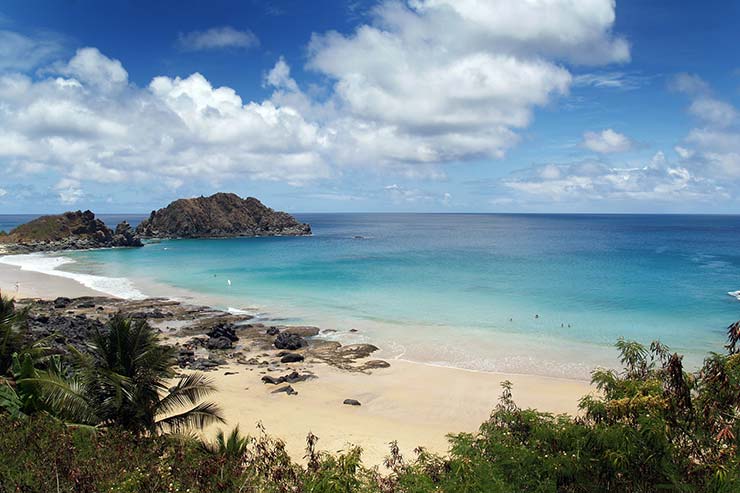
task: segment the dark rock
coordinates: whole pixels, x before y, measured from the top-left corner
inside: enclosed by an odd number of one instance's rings
[[[279,393],[284,392],[289,395],[296,395],[299,393],[289,385],[286,386],[282,387],[272,391],[272,393]]]
[[[361,406],[361,404],[358,400],[352,399],[345,399],[343,402],[343,404],[347,405],[356,406]]]
[[[289,374],[284,375],[276,378],[268,375],[263,376],[261,380],[266,384],[271,384],[276,385],[284,383],[295,383],[305,381],[316,377],[310,374],[304,374],[302,375],[295,371],[294,371]]]
[[[215,369],[219,366],[227,364],[227,362],[223,360],[216,360],[210,359],[200,358],[192,362],[189,366],[192,370],[201,371],[210,371]]]
[[[279,335],[280,331],[277,327],[271,326],[273,327],[269,327],[266,331],[266,335],[273,336]]]
[[[216,337],[211,337],[206,341],[205,346],[207,349],[222,350],[231,349],[233,345],[232,346],[232,342],[229,338],[223,337],[214,338]]]
[[[136,230],[137,234],[149,238],[180,238],[289,235],[307,235],[312,233],[309,225],[300,223],[287,213],[275,211],[265,206],[258,200],[251,197],[243,199],[233,193],[218,193],[209,197],[202,197],[190,199],[181,199],[173,202],[165,208],[152,212],[148,218],[140,223]]]
[[[339,352],[345,355],[351,356],[353,358],[363,358],[368,356],[372,353],[379,350],[379,348],[373,345],[369,344],[354,344],[350,345],[344,346],[338,349],[338,353]]]
[[[278,378],[267,375],[261,378],[262,381],[267,384],[271,384],[275,385],[280,384],[285,382],[284,377],[278,377]]]
[[[71,299],[66,297],[59,297],[54,300],[54,307],[58,309],[62,309],[67,307],[71,302]]]
[[[236,334],[234,325],[229,323],[222,323],[213,327],[211,330],[207,332],[207,335],[212,338],[228,338],[231,342],[235,342],[239,339]]]
[[[83,301],[85,302],[78,303],[76,307],[80,309],[93,308],[96,306],[94,302],[90,301]]]
[[[298,335],[302,337],[312,337],[318,335],[320,331],[319,327],[307,326],[286,326],[288,327],[283,327],[283,331],[287,333]]]
[[[299,349],[308,345],[304,338],[298,335],[284,332],[281,332],[276,338],[274,342],[274,346],[278,349],[282,349],[295,350]]]
[[[391,365],[387,362],[383,360],[371,360],[364,363],[361,368],[364,370],[375,369],[381,369],[390,367]]]
[[[281,364],[282,363],[290,363],[301,362],[305,359],[303,355],[295,353],[289,353],[285,355],[280,359]]]
[[[43,314],[29,317],[28,322],[29,331],[26,335],[31,342],[49,338],[49,344],[52,353],[65,354],[69,351],[68,344],[83,352],[89,351],[88,341],[98,332],[105,333],[106,329],[100,321],[83,316],[53,315]]]

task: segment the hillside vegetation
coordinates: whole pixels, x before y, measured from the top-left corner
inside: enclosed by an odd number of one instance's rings
[[[309,434],[303,463],[289,457],[282,442],[263,433],[245,438],[237,429],[221,434],[214,442],[204,442],[188,432],[221,419],[218,407],[202,401],[213,389],[204,377],[182,378],[170,389],[161,380],[171,374],[171,351],[158,343],[149,324],[113,317],[107,327],[93,339],[90,354],[72,351],[66,361],[46,355],[42,341],[29,345],[24,337],[24,314],[5,299],[0,306],[0,428],[0,492],[378,492],[716,492],[740,492],[740,322],[728,327],[728,343],[721,353],[711,353],[697,372],[684,371],[680,357],[658,342],[647,347],[632,341],[617,341],[623,370],[595,370],[592,378],[601,393],[581,399],[582,416],[554,415],[517,407],[511,383],[503,382],[499,403],[477,433],[450,436],[450,452],[442,457],[418,448],[415,457],[402,457],[391,443],[385,469],[363,467],[360,447],[350,447],[338,454],[319,453],[320,439]]]

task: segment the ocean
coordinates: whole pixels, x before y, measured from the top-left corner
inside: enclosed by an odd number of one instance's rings
[[[313,324],[339,331],[331,336],[345,342],[371,342],[381,347],[381,356],[474,370],[525,373],[586,379],[593,367],[617,365],[614,344],[619,336],[647,343],[657,339],[684,355],[688,367],[699,365],[706,352],[723,350],[726,326],[740,318],[740,300],[728,294],[740,290],[740,216],[652,215],[417,214],[326,214],[295,214],[298,219],[312,224],[314,236],[156,241],[140,249],[101,250],[5,259],[28,268],[73,277],[89,286],[120,296],[168,295],[247,312],[269,320]],[[0,216],[0,229],[7,229],[31,217]],[[100,216],[110,224],[125,218],[136,225],[145,215]]]

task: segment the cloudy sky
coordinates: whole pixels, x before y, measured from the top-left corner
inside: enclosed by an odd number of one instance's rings
[[[292,211],[651,212],[740,213],[740,52],[737,48],[740,7],[736,1],[676,2],[672,0],[281,0],[270,1],[4,0],[0,12],[0,213],[37,213],[87,207],[100,212],[147,212],[175,198],[228,191],[259,197],[273,207]]]

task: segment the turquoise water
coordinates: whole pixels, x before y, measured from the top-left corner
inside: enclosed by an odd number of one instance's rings
[[[175,240],[149,244],[144,249],[79,252],[68,255],[76,261],[63,269],[102,276],[129,278],[145,294],[162,294],[165,285],[207,296],[223,306],[246,308],[339,329],[361,327],[360,335],[380,344],[392,356],[474,369],[514,371],[584,377],[595,364],[613,364],[612,343],[621,336],[647,342],[658,338],[697,363],[706,351],[721,350],[727,325],[740,318],[740,301],[727,294],[740,289],[740,216],[376,214],[304,214],[298,219],[311,223],[315,234],[311,237]]]

